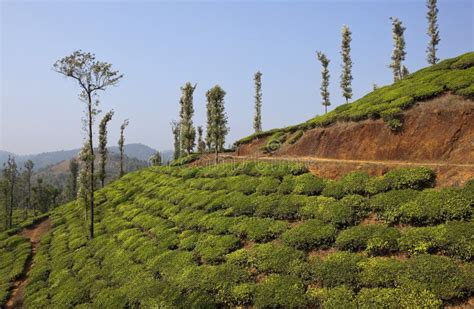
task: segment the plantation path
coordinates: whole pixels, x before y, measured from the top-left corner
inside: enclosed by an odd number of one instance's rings
[[[343,159],[323,158],[307,156],[261,156],[245,155],[239,156],[232,153],[227,153],[219,155],[222,162],[262,161],[269,162],[295,162],[304,164],[308,166],[311,173],[324,178],[337,179],[352,171],[364,171],[368,173],[372,176],[379,176],[394,168],[411,167],[427,167],[435,171],[437,175],[436,182],[436,187],[447,187],[463,185],[468,180],[474,177],[474,163],[453,163],[444,161],[438,162],[429,161],[427,162],[419,162],[388,160],[369,160]],[[214,161],[213,155],[205,155],[200,160],[190,165],[213,165]]]
[[[223,154],[219,157],[240,160],[250,160],[273,161],[288,161],[315,164],[322,162],[338,163],[359,164],[393,165],[396,166],[432,166],[436,167],[440,166],[445,167],[461,167],[474,168],[474,164],[464,163],[433,162],[412,162],[406,161],[384,160],[367,160],[345,159],[322,158],[318,157],[312,157],[304,156],[298,157],[276,156],[278,157],[260,156],[257,157],[253,156],[237,156],[231,155]]]
[[[20,235],[29,239],[31,243],[31,251],[30,255],[27,260],[23,271],[19,278],[15,281],[9,300],[7,301],[6,308],[23,308],[24,291],[27,282],[28,274],[31,270],[33,258],[40,243],[40,240],[43,235],[51,229],[51,220],[48,218],[28,229],[24,229],[19,235]]]

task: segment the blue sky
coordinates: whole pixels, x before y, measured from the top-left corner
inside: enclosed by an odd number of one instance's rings
[[[330,59],[332,109],[344,102],[339,88],[340,62],[340,32],[343,24],[349,25],[353,33],[352,51],[354,99],[359,98],[371,90],[373,83],[380,85],[392,83],[391,72],[388,68],[392,47],[390,16],[398,16],[406,27],[407,57],[406,64],[412,72],[426,66],[425,53],[427,41],[425,0],[399,1],[274,1],[184,2],[132,1],[116,2],[68,1],[36,2],[2,0],[1,5],[1,98],[0,149],[24,154],[80,147],[83,138],[81,119],[84,106],[78,99],[79,91],[75,83],[50,70],[53,62],[77,49],[94,52],[98,59],[110,62],[125,75],[120,85],[101,95],[101,109],[105,111],[113,108],[116,113],[109,130],[111,144],[116,144],[120,124],[125,117],[131,120],[126,132],[126,142],[139,142],[161,149],[171,149],[172,137],[169,123],[178,116],[180,88],[187,81],[198,84],[195,94],[195,125],[205,125],[205,92],[217,83],[227,91],[226,106],[231,130],[226,144],[252,133],[253,101],[253,74],[258,70],[263,71],[263,128],[267,129],[299,123],[324,112],[319,94],[320,66],[315,57],[316,49],[325,52]],[[474,0],[439,0],[440,39],[439,58],[447,58],[474,50]]]

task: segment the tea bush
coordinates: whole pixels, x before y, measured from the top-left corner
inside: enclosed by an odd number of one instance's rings
[[[398,251],[398,238],[400,237],[400,233],[397,229],[380,225],[362,225],[349,228],[341,232],[337,237],[335,244],[339,249],[354,251],[367,250],[368,253],[372,255],[380,255],[387,254]]]
[[[320,194],[323,190],[325,185],[325,181],[321,178],[314,176],[308,173],[296,177],[294,187],[293,193],[297,194],[310,195],[316,195]]]
[[[336,229],[333,225],[325,224],[318,220],[312,219],[293,227],[282,234],[282,239],[284,243],[297,249],[306,250],[306,251],[318,248],[326,248],[331,246],[334,241],[336,233]]]
[[[259,308],[298,308],[306,306],[305,290],[302,282],[297,277],[273,274],[268,276],[263,282],[257,285],[255,293],[255,306]]]

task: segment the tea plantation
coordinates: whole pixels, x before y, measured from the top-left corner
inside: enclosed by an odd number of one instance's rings
[[[302,135],[304,131],[314,128],[327,126],[338,121],[359,121],[367,119],[383,119],[388,127],[395,131],[402,127],[402,112],[412,107],[418,102],[430,99],[448,92],[468,98],[474,99],[474,51],[460,56],[442,61],[435,65],[420,70],[391,85],[382,87],[349,104],[343,104],[326,114],[317,116],[304,123],[284,128],[259,132],[244,138],[236,142],[237,146],[251,141],[256,138],[270,137],[266,146],[270,147],[273,142],[294,144]]]
[[[357,172],[349,174],[337,182],[314,177],[304,166],[294,164],[246,163],[234,164],[228,163],[210,167],[153,167],[129,174],[97,192],[97,235],[92,241],[88,241],[84,209],[73,202],[62,206],[52,212],[53,229],[43,239],[33,262],[26,289],[25,304],[28,308],[162,308],[199,308],[253,306],[259,308],[281,307],[290,308],[318,307],[329,308],[438,308],[442,305],[466,301],[474,292],[474,224],[472,217],[474,202],[474,180],[463,187],[438,190],[432,189],[435,179],[433,172],[424,168],[393,170],[381,177],[373,177]],[[0,242],[0,278],[9,280],[16,274],[7,259],[14,254],[20,264],[25,245],[16,235]]]

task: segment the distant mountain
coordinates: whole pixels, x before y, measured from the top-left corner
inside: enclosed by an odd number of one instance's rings
[[[27,160],[32,160],[35,165],[35,171],[63,161],[72,159],[74,157],[79,153],[80,149],[73,149],[71,150],[65,150],[40,153],[41,154],[23,155],[19,155],[6,151],[0,150],[0,167],[7,161],[9,155],[13,155],[18,166],[22,167]],[[148,146],[138,143],[124,145],[125,147],[124,151],[126,156],[137,159],[141,161],[148,161],[149,157],[154,154],[156,150]],[[118,146],[111,146],[109,149],[111,153],[119,153]]]
[[[37,170],[33,175],[34,179],[41,177],[46,182],[58,187],[64,187],[66,184],[70,176],[69,165],[70,159],[45,167]],[[120,167],[120,157],[118,153],[111,151],[108,156],[106,168],[106,181],[107,183],[118,178]],[[148,166],[148,161],[136,159],[125,155],[124,164],[126,172],[131,172]],[[96,165],[99,163],[96,160]]]

